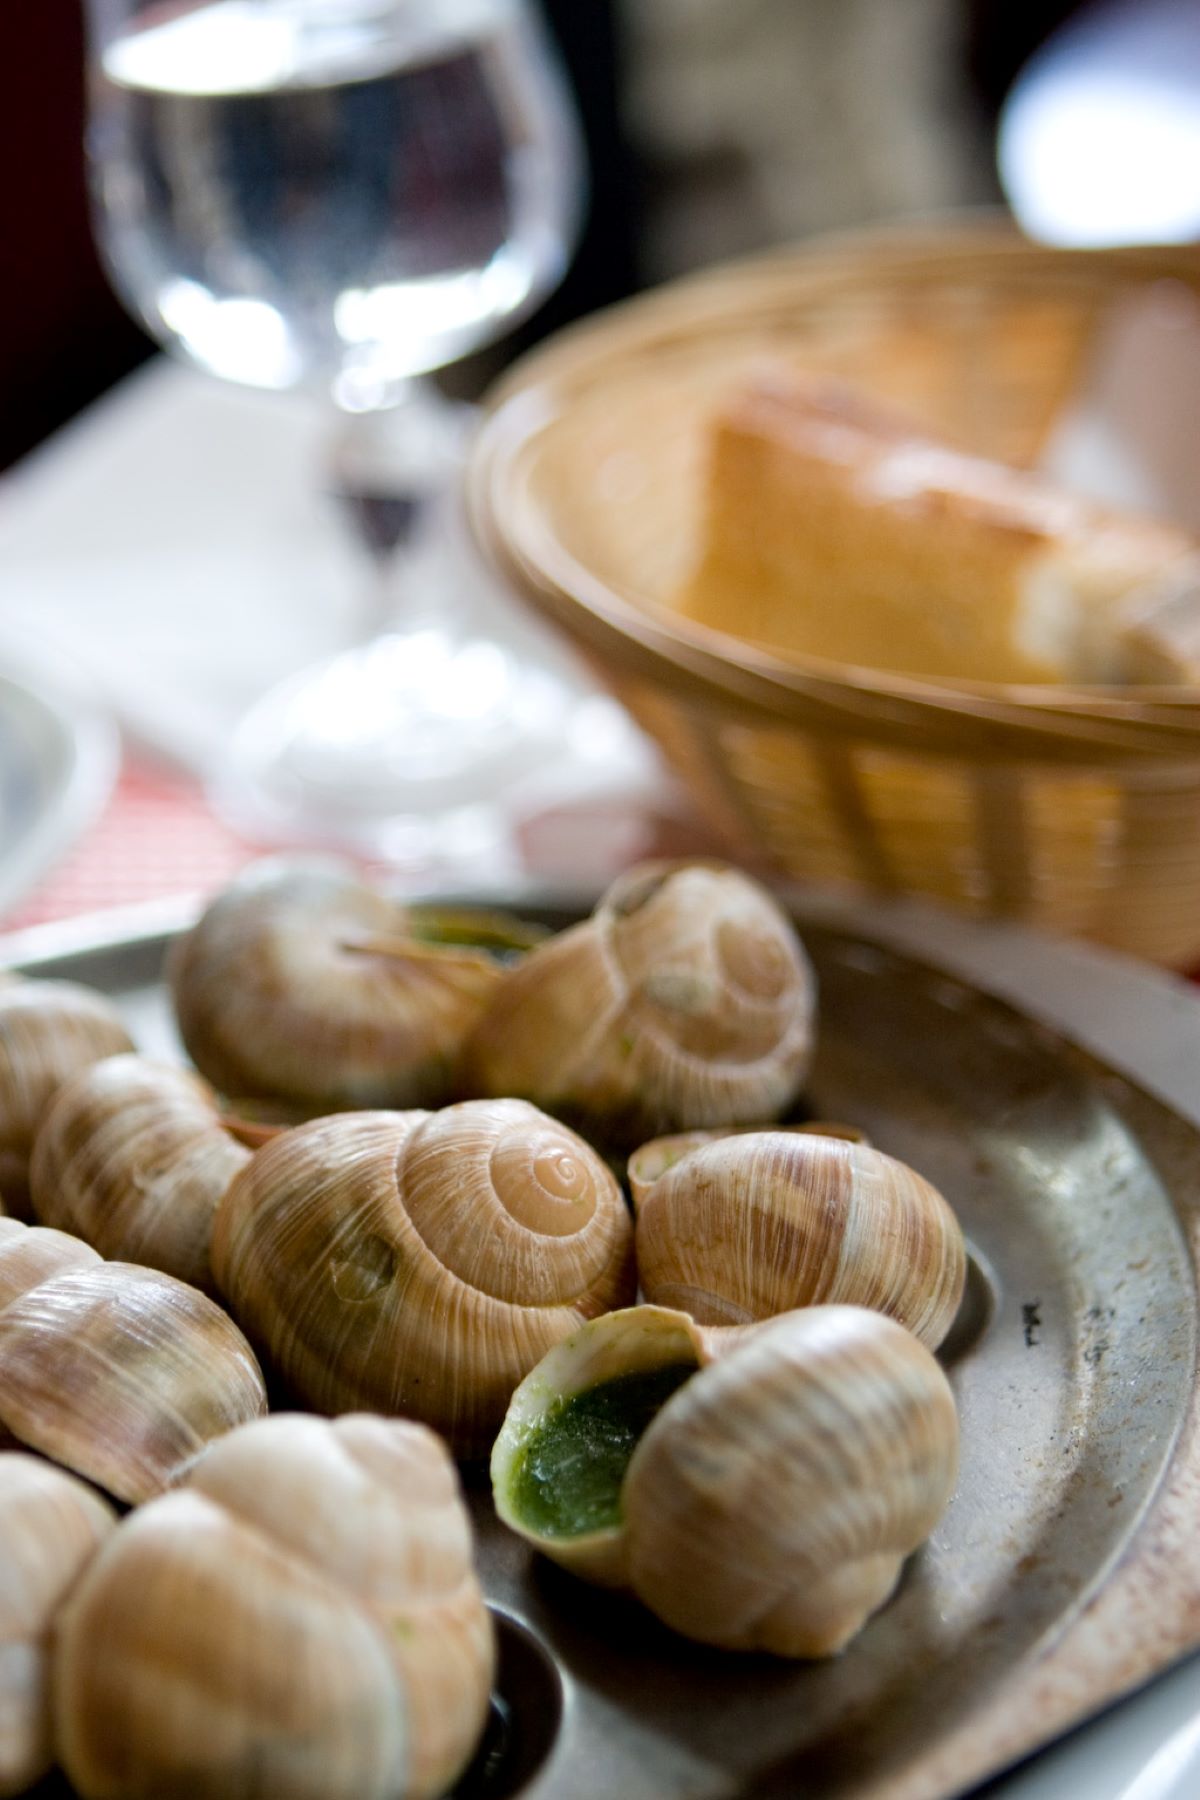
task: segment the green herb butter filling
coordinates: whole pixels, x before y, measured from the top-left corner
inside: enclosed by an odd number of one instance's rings
[[[406,933],[415,942],[437,947],[471,949],[485,953],[500,963],[513,962],[548,935],[543,929],[516,918],[511,919],[482,914],[458,913],[412,908],[406,915]]]
[[[677,1363],[616,1378],[558,1401],[539,1422],[521,1450],[512,1472],[510,1489],[512,1509],[528,1528],[547,1537],[575,1537],[621,1523],[620,1493],[627,1466],[640,1437],[666,1401],[696,1370],[693,1363]]]

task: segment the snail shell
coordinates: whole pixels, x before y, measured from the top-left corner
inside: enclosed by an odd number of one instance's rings
[[[60,1614],[55,1693],[59,1756],[83,1800],[158,1800],[165,1795],[217,1800],[420,1800],[444,1792],[469,1760],[485,1721],[494,1663],[493,1630],[472,1566],[472,1532],[449,1455],[433,1434],[416,1424],[358,1416],[330,1422],[285,1413],[240,1429],[211,1447],[182,1486],[123,1521]]]
[[[63,1600],[117,1520],[114,1511],[103,1498],[74,1477],[35,1457],[9,1453],[0,1456],[0,1797],[21,1794],[51,1768],[53,1760],[49,1666],[53,1623]]]
[[[562,1566],[598,1585],[616,1588],[629,1586],[626,1533],[623,1526],[605,1523],[568,1534],[548,1535],[529,1524],[514,1488],[526,1451],[539,1427],[568,1400],[631,1374],[650,1375],[661,1370],[706,1368],[729,1340],[736,1343],[747,1335],[734,1329],[703,1330],[688,1314],[653,1305],[639,1305],[615,1310],[577,1332],[551,1350],[513,1393],[501,1431],[492,1449],[490,1469],[498,1517]]]
[[[30,1217],[26,1189],[27,1167],[34,1136],[46,1107],[59,1086],[79,1070],[109,1055],[131,1051],[134,1045],[116,1009],[103,995],[69,981],[18,980],[0,983],[0,1177],[9,1214]]]
[[[167,971],[181,1037],[197,1066],[223,1095],[276,1100],[308,1114],[341,1109],[426,1106],[451,1098],[460,1044],[502,976],[502,965],[487,950],[463,941],[437,942],[439,921],[389,900],[334,863],[287,863],[269,859],[253,866],[212,903],[194,928],[174,943]],[[522,945],[530,939],[519,923],[480,913],[472,922],[483,943]],[[470,927],[456,915],[447,935],[458,940]]]
[[[465,1091],[525,1096],[605,1141],[631,1146],[661,1131],[775,1118],[795,1100],[811,1059],[816,978],[789,920],[763,887],[722,864],[662,864],[641,865],[613,883],[590,919],[535,948],[507,974],[463,1052]]]
[[[894,1590],[905,1558],[930,1534],[949,1500],[956,1480],[958,1429],[952,1392],[936,1360],[908,1331],[883,1315],[853,1306],[821,1306],[790,1313],[752,1330],[676,1388],[637,1440],[619,1486],[619,1517],[579,1556],[570,1557],[571,1539],[529,1527],[524,1517],[520,1475],[538,1426],[577,1389],[570,1361],[575,1354],[585,1370],[597,1364],[597,1342],[612,1332],[624,1337],[623,1373],[641,1368],[633,1312],[663,1312],[677,1343],[687,1336],[684,1316],[648,1307],[594,1321],[558,1352],[554,1369],[540,1365],[517,1391],[492,1456],[492,1477],[499,1515],[544,1553],[587,1574],[590,1567],[626,1584],[662,1621],[691,1638],[730,1649],[763,1649],[787,1657],[825,1657],[843,1648]],[[653,1358],[661,1357],[661,1327],[640,1333]]]
[[[101,1260],[96,1251],[76,1237],[55,1229],[28,1225],[15,1219],[0,1218],[0,1312],[21,1295],[55,1275],[95,1265]]]
[[[120,1500],[137,1503],[164,1489],[213,1438],[267,1411],[262,1375],[248,1343],[230,1319],[212,1300],[172,1277],[130,1264],[102,1261],[80,1243],[90,1262],[31,1284],[0,1311],[0,1431],[94,1482]],[[65,1234],[34,1229],[28,1234],[42,1245]]]
[[[485,1454],[515,1385],[552,1345],[584,1321],[633,1296],[632,1224],[615,1180],[602,1160],[574,1133],[521,1100],[465,1102],[437,1112],[343,1114],[297,1127],[259,1149],[232,1183],[217,1212],[211,1266],[234,1312],[305,1404],[330,1414],[359,1408],[412,1414],[443,1432],[460,1455]]]
[[[740,1323],[819,1303],[851,1303],[875,1309],[901,1321],[929,1348],[936,1348],[950,1328],[962,1299],[967,1255],[957,1219],[939,1192],[907,1165],[866,1144],[801,1132],[764,1131],[709,1140],[669,1138],[645,1145],[630,1159],[629,1172],[637,1216],[637,1259],[642,1292],[652,1302],[689,1311],[702,1324]]]
[[[123,1054],[91,1066],[63,1085],[48,1109],[36,1139],[29,1171],[34,1210],[43,1223],[78,1235],[105,1256],[146,1264],[211,1292],[208,1247],[215,1208],[231,1179],[251,1154],[222,1125],[211,1089],[192,1073]]]

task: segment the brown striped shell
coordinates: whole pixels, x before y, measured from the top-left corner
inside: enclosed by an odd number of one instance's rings
[[[101,1260],[97,1252],[77,1237],[57,1229],[28,1225],[20,1220],[0,1217],[0,1311],[18,1297],[54,1275],[93,1266]]]
[[[117,1521],[113,1508],[88,1485],[39,1458],[10,1452],[0,1455],[0,1797],[21,1794],[50,1769],[54,1760],[50,1681],[52,1639],[57,1613],[80,1575]]]
[[[0,1311],[0,1433],[87,1478],[120,1500],[137,1503],[164,1489],[213,1438],[266,1411],[266,1393],[259,1367],[246,1339],[223,1310],[199,1291],[160,1272],[129,1264],[103,1261],[85,1245],[50,1229],[17,1227],[28,1232],[23,1244],[0,1239],[0,1282],[8,1266],[10,1298]]]
[[[208,1255],[213,1215],[226,1187],[251,1154],[222,1124],[211,1088],[194,1074],[133,1055],[118,1055],[83,1070],[59,1090],[38,1131],[30,1167],[30,1188],[35,1214],[45,1224],[76,1234],[106,1257],[147,1264],[207,1291],[213,1291]]]
[[[704,1324],[742,1323],[812,1304],[847,1303],[870,1307],[899,1320],[932,1349],[944,1339],[959,1307],[966,1278],[966,1253],[962,1233],[949,1205],[932,1185],[909,1166],[864,1143],[803,1132],[766,1131],[722,1137],[659,1140],[642,1147],[628,1162],[637,1216],[636,1238],[639,1278],[646,1300],[687,1311]]]
[[[48,1104],[60,1086],[79,1070],[107,1056],[133,1050],[134,1045],[117,1011],[109,999],[81,985],[64,981],[14,979],[0,983],[0,1179],[7,1211],[15,1216],[30,1217],[27,1192],[28,1163],[35,1135]]]
[[[199,1070],[226,1097],[277,1102],[294,1118],[341,1109],[432,1106],[453,1098],[460,1045],[502,976],[502,965],[486,946],[520,949],[532,936],[519,922],[488,914],[441,916],[406,907],[365,885],[337,862],[268,860],[253,865],[211,903],[195,927],[175,942],[167,967],[181,1039]]]
[[[210,1800],[431,1800],[451,1786],[475,1748],[484,1724],[494,1665],[493,1628],[473,1569],[471,1528],[451,1459],[433,1434],[412,1423],[357,1416],[334,1422],[284,1413],[242,1428],[212,1446],[179,1489],[131,1514],[96,1558],[60,1616],[55,1692],[60,1759],[82,1800],[155,1800],[175,1794]]]
[[[589,1317],[633,1298],[632,1225],[617,1184],[603,1161],[574,1133],[521,1100],[465,1102],[436,1112],[342,1114],[296,1127],[258,1150],[232,1184],[218,1210],[212,1245],[213,1272],[233,1311],[305,1404],[332,1413],[361,1408],[416,1416],[444,1433],[462,1455],[485,1454],[515,1385],[548,1349]]]
[[[721,1330],[702,1333],[694,1357],[698,1369],[661,1407],[637,1441],[620,1484],[620,1520],[582,1542],[532,1529],[521,1514],[520,1463],[538,1424],[567,1396],[602,1380],[677,1359],[695,1326],[685,1315],[650,1306],[592,1321],[534,1371],[516,1392],[492,1455],[493,1488],[500,1517],[546,1555],[582,1573],[627,1586],[663,1621],[688,1637],[730,1649],[765,1650],[787,1657],[822,1657],[840,1651],[893,1592],[905,1559],[932,1531],[951,1497],[957,1472],[958,1418],[947,1379],[929,1351],[896,1322],[860,1307],[821,1305],[732,1333],[727,1353],[719,1355]],[[621,1340],[616,1355],[601,1348],[609,1337]]]
[[[711,863],[662,863],[635,867],[610,887],[591,918],[537,947],[506,975],[465,1047],[464,1091],[521,1095],[567,1118],[598,1140],[627,1147],[665,1130],[775,1119],[796,1099],[809,1064],[814,1038],[815,976],[792,925],[766,889],[734,869]]]

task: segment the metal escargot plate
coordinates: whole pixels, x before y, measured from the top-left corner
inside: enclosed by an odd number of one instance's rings
[[[478,1800],[583,1800],[756,1795],[818,1800],[945,1800],[993,1777],[989,1795],[1019,1800],[1030,1770],[993,1778],[1200,1645],[1200,1441],[1197,1434],[1195,1245],[1200,1236],[1200,1000],[1175,979],[1089,948],[904,906],[882,909],[797,898],[794,911],[821,980],[820,1046],[804,1104],[812,1114],[853,1123],[933,1180],[954,1204],[974,1253],[967,1298],[944,1353],[961,1411],[962,1453],[959,1489],[929,1544],[911,1560],[897,1595],[838,1659],[806,1666],[712,1651],[676,1638],[632,1601],[588,1588],[539,1560],[495,1521],[483,1474],[467,1470],[485,1585],[502,1625],[503,1665],[488,1750],[459,1788]],[[159,975],[170,930],[143,927],[101,941],[45,928],[0,943],[0,958],[36,973],[80,980],[115,996],[146,1053],[180,1055]],[[1038,1797],[1130,1794],[1066,1770],[1061,1787],[1040,1787]],[[587,906],[488,896],[561,926]],[[1155,1800],[1192,1791],[1168,1780],[1152,1786]]]

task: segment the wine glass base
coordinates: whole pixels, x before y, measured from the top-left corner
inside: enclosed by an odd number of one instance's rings
[[[564,733],[573,696],[562,682],[542,668],[523,663],[502,645],[482,637],[455,638],[432,624],[428,628],[383,636],[274,688],[244,716],[209,787],[215,807],[235,828],[259,840],[340,848],[398,863],[444,860],[447,841],[459,851],[501,829],[493,818],[506,791],[544,762]]]

